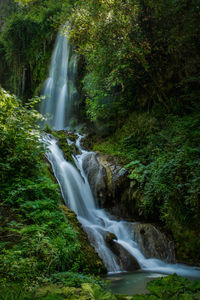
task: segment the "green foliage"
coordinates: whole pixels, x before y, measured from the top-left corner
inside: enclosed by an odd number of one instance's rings
[[[74,288],[69,281],[69,286],[64,285],[60,284],[52,284],[46,285],[32,292],[28,291],[24,291],[19,285],[10,285],[9,288],[1,290],[1,295],[5,295],[0,299],[26,300],[33,299],[67,299],[96,300],[114,300],[119,299],[123,300],[127,299],[137,300],[141,299],[154,300],[161,299],[172,300],[170,299],[179,300],[186,300],[199,299],[200,295],[200,281],[191,281],[183,278],[175,274],[173,275],[153,280],[148,283],[147,286],[149,293],[144,295],[136,295],[130,296],[118,295],[114,295],[109,292],[104,290],[97,284],[92,282],[86,278],[83,281],[82,279],[79,287]],[[72,278],[73,278],[75,274],[72,274]],[[79,277],[78,273],[76,276]]]
[[[163,0],[156,1],[146,0],[125,1],[121,0],[113,1],[96,1],[88,0],[79,2],[71,17],[72,27],[71,37],[78,47],[77,51],[84,56],[86,62],[83,86],[87,96],[87,110],[89,118],[99,126],[99,121],[113,127],[121,126],[119,111],[121,106],[124,112],[123,120],[129,111],[133,111],[138,105],[150,109],[154,103],[160,103],[169,111],[182,111],[191,109],[199,99],[199,72],[198,67],[200,63],[199,49],[199,35],[200,31],[199,22],[199,1],[185,1]],[[111,98],[115,105],[111,107]],[[110,125],[110,120],[115,124]]]
[[[179,300],[186,300],[199,299],[200,297],[200,281],[191,281],[181,277],[175,274],[173,275],[161,278],[151,281],[147,284],[147,289],[151,292],[147,295],[133,296],[133,300],[145,299],[152,300],[161,299],[172,300],[170,299]]]
[[[80,288],[83,283],[87,283],[98,284],[105,286],[105,284],[103,281],[99,280],[93,276],[91,276],[79,273],[71,272],[63,272],[61,273],[56,273],[51,275],[50,279],[52,283],[57,284],[62,284],[67,286],[76,287]]]
[[[13,284],[7,287],[0,290],[1,294],[0,299],[5,300],[30,300],[35,299],[42,300],[46,299],[47,300],[60,300],[64,299],[79,300],[79,299],[84,300],[116,300],[117,298],[109,292],[104,290],[98,285],[95,283],[89,283],[86,278],[82,282],[79,288],[75,288],[72,286],[50,284],[43,286],[36,290],[32,291],[25,290],[19,285]],[[119,299],[124,299],[123,297]],[[77,273],[77,277],[79,276]]]
[[[0,248],[1,259],[0,270],[0,283],[2,287],[6,287],[10,282],[21,282],[22,285],[33,285],[47,278],[53,273],[58,272],[71,271],[75,272],[80,271],[88,272],[90,267],[85,260],[80,243],[77,238],[77,233],[67,221],[64,212],[59,208],[60,196],[57,183],[56,185],[50,175],[43,157],[45,150],[44,146],[40,141],[42,137],[37,124],[41,116],[38,112],[33,109],[33,106],[37,104],[37,99],[33,99],[27,104],[27,108],[22,106],[21,102],[15,97],[8,94],[2,89],[0,89],[0,177],[0,197],[1,201],[0,206],[1,215],[0,222],[0,233],[1,237]]]
[[[133,195],[137,194],[143,196],[132,199],[132,205],[137,208],[138,216],[143,220],[154,222],[159,222],[164,225],[167,230],[171,231],[177,244],[177,252],[179,259],[199,264],[199,254],[197,249],[199,249],[199,220],[200,216],[199,203],[200,189],[199,191],[200,181],[199,141],[200,139],[199,112],[187,115],[181,117],[176,115],[159,116],[156,110],[150,113],[132,113],[121,128],[103,142],[94,145],[94,149],[119,157],[124,167],[129,173],[130,185]]]
[[[4,72],[4,76],[1,77],[1,84],[7,89],[24,98],[31,97],[35,94],[41,91],[41,85],[45,79],[48,71],[48,67],[56,35],[61,23],[65,23],[68,18],[69,13],[73,5],[73,1],[67,0],[64,3],[60,0],[56,1],[50,0],[40,1],[34,0],[30,1],[26,0],[19,2],[26,5],[16,5],[14,10],[9,15],[6,19],[6,12],[5,15],[5,23],[0,34],[0,52],[4,52],[4,55],[0,57],[0,70]]]
[[[0,299],[3,300],[29,300],[34,299],[34,297],[33,293],[24,289],[24,286],[18,285],[20,284],[12,283],[14,284],[10,284],[5,287],[1,287],[0,285]]]
[[[109,292],[103,290],[99,285],[95,284],[87,283],[83,283],[80,289],[77,289],[68,287],[64,287],[53,285],[42,288],[36,293],[36,299],[69,299],[76,300],[74,299],[91,300],[116,300],[117,298]]]
[[[14,1],[24,5],[26,5],[30,2],[35,0],[14,0]]]
[[[68,161],[74,164],[74,161],[72,156],[73,152],[73,147],[72,145],[68,145],[67,140],[67,134],[64,132],[60,131],[56,133],[53,134],[58,138],[58,144],[60,148],[61,148],[66,159]]]
[[[96,285],[90,285],[86,283],[82,285],[83,290],[87,292],[89,295],[91,300],[116,300],[116,297],[109,292],[105,291],[100,288],[100,286]]]
[[[120,121],[121,116],[126,114],[129,105],[131,105],[124,96],[127,95],[129,83],[135,74],[135,67],[130,63],[134,54],[136,58],[136,65],[139,64],[145,65],[143,52],[141,50],[148,51],[146,45],[142,44],[144,40],[137,39],[141,32],[136,32],[136,19],[138,7],[136,1],[100,1],[97,4],[92,1],[87,1],[84,3],[79,3],[74,13],[71,17],[72,27],[71,35],[73,39],[78,46],[78,50],[86,59],[86,73],[83,82],[85,90],[88,96],[87,106],[88,116],[94,121],[101,121],[101,123],[110,123],[107,127],[112,127],[114,122]],[[135,39],[134,44],[130,36],[133,35]]]

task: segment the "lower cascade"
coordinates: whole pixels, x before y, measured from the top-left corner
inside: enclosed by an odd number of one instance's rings
[[[135,270],[138,269],[165,274],[171,274],[176,273],[183,276],[196,278],[200,278],[200,268],[187,266],[187,265],[167,263],[161,260],[153,258],[146,258],[142,252],[133,230],[135,224],[125,221],[118,221],[114,220],[107,214],[105,210],[97,207],[86,175],[83,168],[83,163],[85,158],[90,152],[83,150],[80,144],[82,136],[77,139],[76,145],[79,149],[79,154],[73,157],[76,168],[70,163],[66,161],[61,150],[57,144],[57,140],[50,135],[46,135],[44,139],[48,149],[46,155],[53,169],[56,178],[59,184],[65,204],[76,213],[78,219],[87,233],[91,243],[95,248],[107,268],[108,272],[113,273]]]

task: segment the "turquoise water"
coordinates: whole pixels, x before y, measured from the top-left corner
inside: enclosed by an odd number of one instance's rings
[[[128,295],[139,294],[143,294],[148,292],[146,288],[146,286],[147,282],[160,277],[166,276],[167,275],[157,273],[140,271],[136,271],[136,272],[125,273],[111,274],[106,276],[106,280],[107,279],[111,281],[110,288],[111,291],[116,294],[124,294]]]

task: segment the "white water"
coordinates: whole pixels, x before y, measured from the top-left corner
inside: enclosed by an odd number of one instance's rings
[[[116,242],[126,249],[130,254],[136,258],[142,270],[156,272],[166,274],[171,274],[176,273],[183,276],[200,278],[200,269],[195,267],[191,267],[179,264],[169,264],[157,259],[148,259],[144,257],[137,244],[132,238],[132,236],[128,222],[111,220],[105,211],[105,210],[97,208],[87,179],[83,169],[82,164],[85,155],[88,155],[88,152],[83,150],[80,146],[80,136],[77,143],[81,154],[74,157],[75,163],[79,172],[76,169],[73,165],[65,161],[62,152],[59,148],[55,139],[49,136],[46,139],[49,150],[47,156],[53,168],[56,177],[59,183],[65,203],[71,209],[76,213],[79,220],[88,234],[91,242],[92,243],[102,259],[109,272],[118,272],[127,271],[120,269],[115,256],[107,246],[104,240],[107,233],[114,233],[117,238]]]
[[[79,220],[88,234],[90,240],[102,259],[109,272],[117,272],[126,271],[125,269],[121,269],[115,256],[107,246],[105,242],[105,235],[112,232],[117,238],[116,242],[126,249],[130,254],[136,258],[142,270],[168,274],[176,273],[183,276],[200,278],[200,268],[192,267],[178,264],[169,264],[157,259],[146,259],[139,248],[137,244],[133,239],[129,224],[124,221],[116,221],[111,219],[103,209],[99,209],[96,205],[86,176],[82,166],[84,158],[88,155],[88,152],[83,150],[80,145],[81,135],[76,142],[81,154],[74,157],[75,167],[64,159],[62,152],[59,148],[55,139],[47,135],[44,139],[48,147],[47,157],[51,164],[55,175],[60,186],[63,198],[67,206],[75,212]],[[71,109],[74,99],[74,94],[76,94],[76,90],[73,84],[73,80],[76,68],[76,59],[74,55],[69,62],[69,45],[67,37],[59,33],[57,37],[56,44],[52,58],[49,76],[44,85],[44,94],[47,98],[42,104],[41,112],[44,114],[52,114],[52,119],[48,121],[50,126],[56,129],[62,129],[69,123],[71,116]]]
[[[77,91],[74,85],[74,80],[76,72],[76,56],[74,55],[70,56],[70,47],[68,38],[69,32],[69,27],[67,23],[62,29],[66,33],[60,32],[58,33],[53,54],[51,59],[51,63],[48,77],[45,82],[42,93],[45,97],[41,105],[41,114],[49,116],[47,123],[52,127],[58,130],[62,129],[66,126],[70,124],[72,107],[77,94]]]

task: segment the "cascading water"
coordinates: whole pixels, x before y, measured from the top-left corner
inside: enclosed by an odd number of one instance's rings
[[[169,264],[157,259],[148,259],[144,257],[137,244],[133,239],[128,222],[111,220],[104,209],[97,209],[87,178],[82,167],[83,159],[89,153],[80,147],[80,142],[81,136],[79,136],[76,144],[79,149],[81,154],[74,157],[74,160],[79,172],[77,171],[75,167],[64,159],[62,152],[59,148],[55,139],[50,136],[46,136],[46,141],[49,150],[47,153],[47,157],[51,164],[55,175],[60,186],[64,200],[67,206],[75,212],[84,229],[88,234],[91,242],[102,259],[109,272],[115,272],[126,271],[126,269],[121,269],[117,261],[115,256],[107,246],[104,239],[107,233],[112,233],[118,238],[115,242],[119,244],[137,260],[142,270],[168,274],[176,273],[183,276],[200,278],[200,269],[195,267],[191,267],[179,264]]]
[[[106,266],[110,271],[121,271],[114,257],[111,252],[106,246],[105,242],[102,235],[98,229],[101,228],[105,230],[102,225],[103,220],[100,213],[96,208],[90,187],[81,165],[81,155],[76,158],[76,163],[79,168],[81,175],[79,173],[75,168],[75,167],[65,160],[62,153],[57,144],[56,140],[49,136],[45,138],[50,151],[47,152],[47,157],[51,164],[55,175],[61,189],[62,195],[66,205],[71,209],[77,214],[79,220],[87,232],[90,230],[93,232],[93,237],[95,241],[95,245],[100,256],[103,259]]]
[[[65,126],[70,124],[72,107],[75,99],[77,95],[77,91],[74,84],[74,80],[76,72],[76,55],[70,56],[70,47],[68,38],[69,32],[69,27],[68,22],[62,29],[63,32],[58,33],[51,61],[49,75],[47,79],[44,84],[42,95],[46,96],[41,105],[41,114],[49,116],[48,124],[57,130],[62,130]]]
[[[74,161],[76,168],[70,163],[65,160],[61,150],[59,148],[55,139],[48,134],[44,139],[48,148],[47,157],[51,164],[55,175],[60,187],[65,204],[76,213],[79,220],[88,234],[90,240],[102,259],[109,272],[117,272],[126,271],[126,268],[122,268],[119,263],[117,258],[114,254],[106,245],[105,238],[108,233],[113,233],[116,237],[115,243],[124,249],[133,257],[135,258],[143,270],[170,274],[175,272],[180,275],[184,276],[200,278],[200,269],[195,267],[190,267],[178,264],[169,264],[157,259],[149,259],[145,258],[134,239],[130,231],[129,222],[112,220],[105,211],[104,209],[99,209],[96,205],[86,176],[82,166],[84,159],[89,153],[80,147],[81,135],[77,140],[76,144],[80,151],[79,155],[74,156]],[[63,129],[65,126],[66,110],[70,111],[71,104],[67,96],[69,84],[68,80],[69,68],[68,60],[69,58],[69,47],[67,38],[59,34],[56,42],[56,46],[53,55],[49,77],[45,84],[44,93],[47,97],[47,100],[43,102],[42,112],[53,114],[53,118],[49,124],[57,129]],[[73,74],[75,68],[75,60],[71,62],[71,69]],[[70,119],[70,112],[67,117]]]

